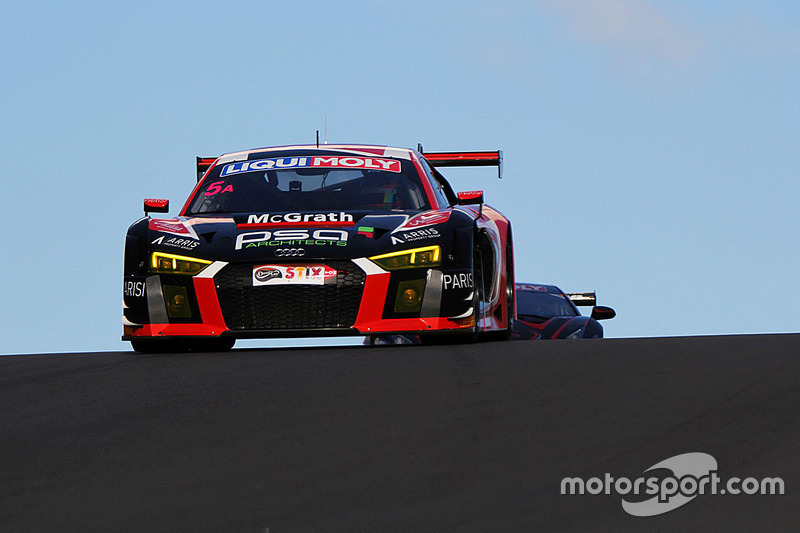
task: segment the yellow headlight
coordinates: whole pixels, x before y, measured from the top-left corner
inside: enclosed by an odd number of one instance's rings
[[[393,270],[409,268],[430,267],[441,265],[441,247],[437,245],[431,246],[389,253],[370,257],[369,259],[384,268],[389,270]]]
[[[193,275],[200,272],[213,262],[205,260],[170,254],[161,252],[153,252],[151,256],[150,271],[156,273],[167,273]]]

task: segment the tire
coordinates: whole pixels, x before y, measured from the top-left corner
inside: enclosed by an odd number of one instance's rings
[[[231,337],[210,337],[205,339],[201,338],[188,340],[176,339],[165,339],[131,340],[131,346],[135,352],[152,354],[155,353],[180,353],[189,351],[196,352],[224,352],[229,350],[235,345],[235,339]]]
[[[192,352],[203,352],[207,353],[214,352],[226,352],[232,349],[235,343],[235,338],[231,337],[214,337],[210,338],[203,338],[193,339],[187,343]]]
[[[138,353],[145,353],[149,354],[158,353],[176,353],[188,351],[185,345],[176,339],[149,339],[147,340],[131,340],[131,345],[133,350]]]

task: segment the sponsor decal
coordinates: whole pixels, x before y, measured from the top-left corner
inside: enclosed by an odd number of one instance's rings
[[[473,288],[474,284],[473,273],[458,273],[456,274],[443,274],[444,289],[460,289]]]
[[[186,235],[190,234],[189,229],[180,222],[157,219],[153,219],[149,220],[149,230],[182,235]]]
[[[152,208],[163,209],[167,209],[169,205],[169,200],[165,199],[157,199],[145,198],[144,201],[144,205]]]
[[[359,226],[361,227],[358,227],[358,234],[366,236],[368,238],[373,238],[374,236],[374,227],[363,226]]]
[[[534,291],[541,292],[547,292],[547,288],[546,286],[527,284],[520,284],[520,288],[524,290]]]
[[[337,276],[337,271],[326,265],[265,265],[253,267],[253,286],[278,285],[288,285],[292,284],[301,285],[322,285],[328,280],[333,279]]]
[[[157,244],[181,249],[189,251],[197,247],[200,243],[197,241],[190,238],[174,237],[165,240],[165,236],[161,236],[154,240],[153,240],[151,244],[155,245]]]
[[[354,226],[354,220],[353,215],[345,212],[331,213],[298,213],[276,214],[252,214],[248,216],[247,223],[239,224],[236,227],[243,228],[264,228],[295,225],[298,226]]]
[[[128,297],[132,297],[139,298],[145,296],[145,281],[126,281],[124,284],[124,296]]]
[[[284,277],[280,269],[269,267],[262,267],[254,269],[254,281],[261,283],[265,283],[270,280],[274,279],[278,279]]]
[[[397,235],[392,235],[392,244],[403,244],[405,243],[428,239],[440,238],[442,236],[436,228],[424,228],[414,231],[401,233]]]
[[[395,231],[418,228],[420,227],[440,224],[448,221],[452,211],[445,211],[443,212],[432,212],[420,214],[412,218],[397,228]]]
[[[483,190],[476,190],[474,191],[465,191],[457,193],[458,200],[473,200],[477,199],[483,195]]]
[[[737,496],[758,495],[785,495],[785,482],[781,477],[745,478],[738,477],[723,478],[719,476],[717,459],[710,455],[700,452],[690,452],[668,458],[652,466],[637,478],[615,477],[607,472],[603,475],[584,479],[580,477],[566,477],[561,480],[561,495],[617,495],[621,497],[621,506],[626,513],[638,517],[652,517],[676,510],[700,496],[731,495]]]
[[[229,192],[233,192],[233,185],[229,184],[223,188],[224,181],[217,181],[212,183],[211,183],[204,193],[204,196],[213,196],[217,194],[225,193]]]
[[[224,165],[219,177],[226,177],[232,175],[248,172],[297,168],[350,168],[379,170],[399,173],[401,169],[401,161],[389,159],[366,157],[336,156],[303,156],[301,157],[293,157],[273,158],[250,161],[242,161]]]
[[[321,229],[313,231],[291,229],[293,230],[260,231],[241,233],[236,237],[235,250],[267,246],[271,247],[304,246],[347,246],[348,235],[346,231],[333,229]]]
[[[188,221],[185,224],[183,220],[175,219],[170,220],[160,219],[149,219],[148,226],[150,230],[184,237],[188,237],[199,240],[199,237],[191,226],[194,221]]]

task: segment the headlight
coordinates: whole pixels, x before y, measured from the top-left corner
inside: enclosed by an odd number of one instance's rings
[[[389,253],[370,257],[369,259],[387,270],[393,270],[409,268],[429,267],[440,266],[441,247],[437,245]]]
[[[156,273],[164,273],[193,275],[200,272],[213,262],[199,259],[159,252],[153,252],[151,256],[150,267],[150,271]]]

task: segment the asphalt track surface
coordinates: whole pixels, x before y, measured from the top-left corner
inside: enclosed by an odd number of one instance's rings
[[[132,352],[0,357],[0,531],[372,531],[800,531],[800,335],[777,335],[493,343],[445,347],[364,347],[309,349],[238,350],[225,354],[137,355]],[[561,495],[562,477],[638,476],[663,459],[690,452],[705,452],[718,460],[720,477],[781,477],[785,483],[784,496],[701,495],[679,509],[658,516],[634,518],[622,510],[620,495]]]

